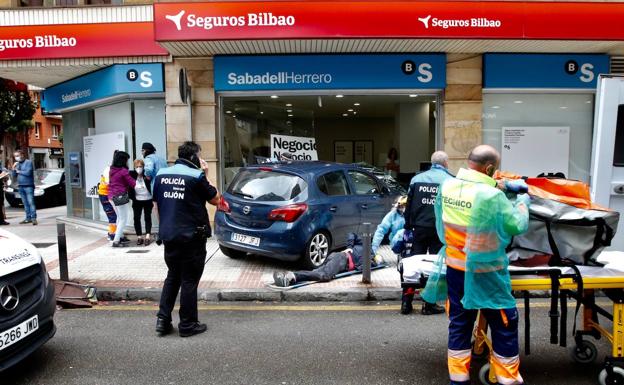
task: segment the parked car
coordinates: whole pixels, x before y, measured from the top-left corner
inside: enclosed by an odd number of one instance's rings
[[[56,329],[53,319],[56,307],[54,292],[54,286],[51,282],[40,254],[34,246],[6,230],[0,230],[0,372],[16,364],[36,350],[55,335]]]
[[[348,232],[363,232],[362,223],[368,222],[377,227],[400,193],[393,191],[381,180],[370,173],[354,165],[323,162],[292,162],[257,165],[242,168],[222,196],[215,218],[215,234],[223,253],[232,258],[239,258],[251,253],[288,261],[300,260],[305,268],[314,268],[323,265],[330,251],[345,247]]]
[[[35,188],[34,192],[35,200],[35,204],[37,208],[45,207],[62,206],[66,204],[66,197],[65,176],[64,169],[35,169]],[[22,203],[16,180],[12,180],[5,189],[5,198],[12,207],[19,207]]]

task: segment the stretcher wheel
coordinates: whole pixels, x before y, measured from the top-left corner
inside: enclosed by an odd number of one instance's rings
[[[609,376],[606,369],[602,370],[599,375],[599,385],[619,385],[624,384],[624,369],[619,367],[615,366],[613,368],[613,375]]]
[[[570,354],[572,359],[576,362],[582,364],[588,364],[593,363],[596,359],[598,355],[597,349],[595,345],[591,342],[586,340],[581,340],[581,343],[574,346],[570,349]]]
[[[487,363],[483,365],[479,371],[478,377],[481,384],[484,385],[495,385],[499,384],[496,381],[492,382],[489,377],[490,373],[490,365],[491,364]]]

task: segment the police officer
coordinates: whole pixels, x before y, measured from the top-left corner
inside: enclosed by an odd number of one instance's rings
[[[153,196],[159,217],[159,238],[164,244],[164,256],[168,271],[163,287],[156,326],[156,332],[160,335],[166,335],[172,331],[172,313],[179,290],[180,292],[180,302],[178,331],[181,337],[187,337],[207,331],[207,325],[198,322],[197,297],[197,288],[204,269],[206,253],[206,241],[211,235],[211,231],[206,203],[217,205],[220,196],[216,188],[211,185],[206,177],[207,165],[200,157],[201,148],[198,144],[188,141],[178,147],[178,159],[173,166],[160,169],[154,181]]]
[[[441,242],[436,231],[435,222],[434,204],[439,185],[447,179],[454,177],[448,170],[448,155],[442,151],[435,151],[431,157],[431,167],[428,171],[418,174],[412,178],[408,193],[405,214],[405,225],[406,233],[411,234],[411,250],[406,251],[406,255],[428,254],[437,254],[442,246]],[[414,293],[414,288],[404,288],[402,299],[401,314],[409,314],[412,310],[412,304]],[[442,313],[444,309],[437,305],[424,302],[421,312],[425,315]]]

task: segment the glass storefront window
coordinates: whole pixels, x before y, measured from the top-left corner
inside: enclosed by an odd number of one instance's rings
[[[503,127],[569,127],[569,154],[567,178],[589,182],[592,145],[594,99],[593,93],[560,93],[556,94],[522,93],[485,93],[483,97],[483,143],[492,145],[500,151],[502,144],[502,133]],[[532,155],[526,154],[527,158]],[[511,172],[515,170],[504,170]]]
[[[313,138],[316,145],[318,160],[346,163],[362,163],[390,173],[406,186],[414,174],[422,170],[435,148],[437,95],[396,94],[349,95],[275,95],[221,96],[220,103],[222,141],[221,153],[225,188],[227,187],[241,167],[278,159],[271,152],[271,135],[285,135],[303,139]],[[393,148],[399,157],[389,166],[388,156]]]

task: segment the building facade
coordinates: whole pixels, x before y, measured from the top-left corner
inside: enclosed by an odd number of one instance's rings
[[[0,11],[0,39],[8,48],[0,52],[0,76],[44,87],[46,113],[62,113],[65,124],[65,167],[80,170],[74,185],[68,187],[68,214],[97,220],[102,216],[86,182],[88,137],[123,132],[122,147],[136,158],[143,138],[157,142],[157,150],[173,161],[178,145],[188,139],[199,142],[210,165],[209,177],[224,189],[239,167],[264,160],[286,150],[306,160],[305,143],[313,143],[315,157],[322,160],[367,163],[384,168],[392,148],[399,154],[397,178],[405,180],[426,167],[431,152],[440,148],[449,153],[453,171],[462,166],[470,149],[480,143],[491,143],[503,153],[503,168],[525,175],[556,172],[591,183],[590,170],[597,75],[622,71],[624,2],[594,2],[471,1],[459,2],[331,2],[283,1],[277,2],[205,2],[63,8],[15,9]],[[157,64],[162,72],[162,89],[144,91],[110,89],[111,84],[139,83],[143,64]],[[128,66],[117,74],[71,89],[72,82],[114,67]],[[21,42],[5,42],[18,36]]]
[[[41,92],[31,92],[31,97],[37,108],[33,117],[33,126],[28,133],[28,148],[29,156],[33,162],[35,167],[39,169],[44,168],[64,168],[63,132],[62,119],[61,115],[43,115],[41,107]]]

